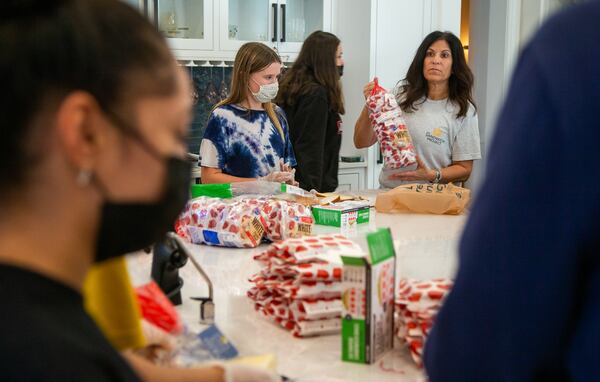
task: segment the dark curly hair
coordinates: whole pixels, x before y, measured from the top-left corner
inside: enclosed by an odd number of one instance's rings
[[[452,59],[452,73],[449,79],[449,99],[459,106],[458,118],[465,117],[469,109],[469,104],[476,108],[472,93],[474,78],[472,72],[467,64],[464,53],[461,41],[451,32],[434,31],[425,37],[422,43],[421,43],[404,79],[398,84],[399,94],[402,100],[400,104],[402,110],[409,113],[418,109],[418,102],[428,95],[428,84],[423,74],[424,61],[429,47],[435,42],[439,40],[445,40],[448,44],[450,48]]]

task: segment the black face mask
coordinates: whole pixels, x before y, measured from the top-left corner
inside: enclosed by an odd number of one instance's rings
[[[99,262],[147,247],[163,237],[166,232],[172,230],[176,219],[184,207],[189,197],[189,190],[191,178],[191,166],[189,162],[175,157],[169,157],[166,161],[166,172],[162,197],[158,201],[150,203],[139,203],[131,202],[125,203],[106,201],[102,207],[101,220],[97,240],[95,262]]]
[[[339,76],[342,77],[343,75],[344,69],[344,65],[340,65],[342,66],[336,66]]]

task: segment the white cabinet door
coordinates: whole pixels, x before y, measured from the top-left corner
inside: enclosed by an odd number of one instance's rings
[[[281,53],[298,53],[306,37],[311,33],[317,30],[331,31],[332,9],[332,0],[219,0],[219,49],[225,51],[236,51],[243,44],[250,41],[257,41],[265,43]]]
[[[335,191],[350,191],[354,192],[362,190],[365,188],[365,183],[364,185],[366,167],[352,167],[348,168],[340,168],[338,172],[338,187]]]
[[[209,50],[213,50],[213,0],[155,0],[154,8],[157,26],[161,33],[168,38],[169,44],[173,50],[178,51]]]
[[[331,31],[333,0],[147,0],[123,0],[138,8],[152,20],[168,41],[176,56],[183,59],[213,57],[228,57],[232,59],[238,49],[246,42],[262,42],[276,50],[288,59],[298,53],[306,37],[315,30]]]
[[[335,190],[339,192],[342,191],[357,191],[359,188],[359,177],[360,179],[359,173],[346,173],[338,175],[338,188]]]
[[[332,0],[278,0],[278,8],[277,47],[280,53],[297,53],[300,51],[303,41],[313,32],[318,30],[331,31],[332,9]]]
[[[223,51],[236,51],[246,42],[256,41],[264,43],[274,48],[277,48],[276,33],[274,19],[278,13],[278,5],[276,0],[219,0],[219,24],[218,28],[219,42],[219,49]]]

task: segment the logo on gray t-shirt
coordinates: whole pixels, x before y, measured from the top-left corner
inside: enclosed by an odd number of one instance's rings
[[[438,145],[443,145],[446,141],[446,140],[442,138],[443,134],[444,134],[442,129],[438,127],[432,130],[432,132],[426,132],[426,138],[428,141]]]

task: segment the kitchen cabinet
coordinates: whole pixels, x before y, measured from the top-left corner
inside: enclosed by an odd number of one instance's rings
[[[366,162],[359,162],[353,163],[339,162],[338,179],[338,187],[335,191],[341,192],[345,191],[356,192],[365,189],[365,178],[367,166]]]
[[[180,51],[209,50],[213,49],[213,0],[155,0],[155,10],[156,14],[155,21],[159,30],[168,40],[169,44],[174,51]]]
[[[280,21],[280,26],[278,29],[278,50],[283,53],[297,53],[300,51],[303,41],[313,32],[318,30],[331,31],[332,8],[332,4],[331,0],[279,0]]]
[[[239,47],[248,42],[255,41],[262,42],[269,45],[275,32],[273,28],[274,18],[274,8],[277,6],[270,0],[219,0],[219,16],[218,31],[219,49],[226,51],[237,51]]]
[[[219,0],[219,7],[219,49],[225,51],[237,51],[242,44],[251,41],[258,41],[267,44],[281,53],[298,53],[305,38],[315,30],[331,30],[331,17],[332,0]]]
[[[178,58],[182,56],[188,57],[199,51],[209,51],[214,49],[214,4],[216,0],[122,0],[136,8],[150,20],[162,34],[166,37],[170,47]]]
[[[285,61],[292,61],[297,56],[306,37],[316,30],[332,31],[332,9],[334,0],[123,0],[138,9],[151,20],[166,38],[176,57],[181,60],[218,60],[232,61],[237,51],[244,43],[253,41],[265,43],[280,53]]]

